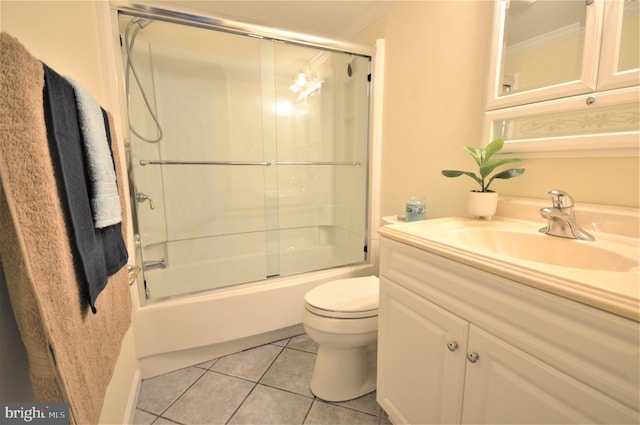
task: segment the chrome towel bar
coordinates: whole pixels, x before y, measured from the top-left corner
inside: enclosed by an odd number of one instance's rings
[[[315,165],[348,166],[356,166],[362,164],[359,162],[324,162],[302,161],[277,161],[272,164],[279,165]]]
[[[267,161],[202,161],[183,161],[161,160],[143,160],[138,161],[141,166],[152,165],[232,165],[255,166],[270,166],[271,163]]]
[[[331,162],[295,161],[277,161],[273,162],[265,161],[184,161],[162,160],[143,160],[138,161],[141,166],[154,165],[231,165],[254,166],[288,165],[312,165],[351,166],[357,166],[362,164],[359,162]]]

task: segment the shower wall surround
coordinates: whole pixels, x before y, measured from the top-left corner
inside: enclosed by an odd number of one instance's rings
[[[144,274],[147,297],[154,299],[358,263],[366,261],[367,227],[369,92],[370,57],[337,52],[165,22],[145,20],[128,26],[134,17],[122,14],[120,18],[130,126],[136,131],[130,133],[131,178],[133,182],[138,244],[147,269]],[[174,162],[170,164],[146,164],[144,160]]]

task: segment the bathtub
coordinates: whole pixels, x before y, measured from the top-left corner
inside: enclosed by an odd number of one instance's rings
[[[268,252],[264,232],[252,232],[181,240],[147,244],[143,249],[145,262],[165,262],[168,267],[145,270],[144,276],[147,284],[147,295],[149,299],[160,300],[250,282],[262,281],[266,277],[290,276],[312,270],[322,270],[346,264],[355,264],[363,262],[362,243],[363,235],[350,233],[332,226],[311,227],[280,230],[277,242],[277,253]],[[339,244],[334,243],[336,239],[342,240]]]
[[[377,274],[376,257],[371,254],[367,263],[283,277],[279,277],[250,283],[215,289],[174,298],[149,302],[136,308],[133,314],[134,333],[141,377],[145,379],[276,340],[303,333],[301,318],[304,293],[322,283],[336,279]],[[179,282],[196,279],[199,267],[211,267],[211,264],[190,265],[186,267],[173,267],[170,262],[168,268],[147,271],[147,278],[164,273],[167,278]],[[377,253],[377,238],[371,240],[370,254]]]

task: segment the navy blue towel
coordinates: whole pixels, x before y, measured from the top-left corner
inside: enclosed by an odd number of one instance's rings
[[[59,193],[66,218],[74,261],[79,279],[83,285],[82,291],[86,296],[86,301],[95,315],[95,302],[99,294],[107,284],[108,276],[118,271],[128,261],[128,253],[122,236],[120,223],[101,229],[95,229],[90,203],[89,180],[83,150],[82,136],[79,127],[74,90],[70,83],[44,63],[45,85],[43,97],[47,135]],[[108,120],[103,110],[103,116],[108,130]],[[110,145],[110,133],[107,129],[107,136]]]

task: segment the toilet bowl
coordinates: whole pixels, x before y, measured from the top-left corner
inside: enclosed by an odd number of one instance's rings
[[[344,401],[359,397],[376,389],[376,376],[379,279],[374,276],[336,280],[322,284],[306,293],[302,321],[308,336],[319,345],[310,386],[312,393],[319,398],[328,401]]]

